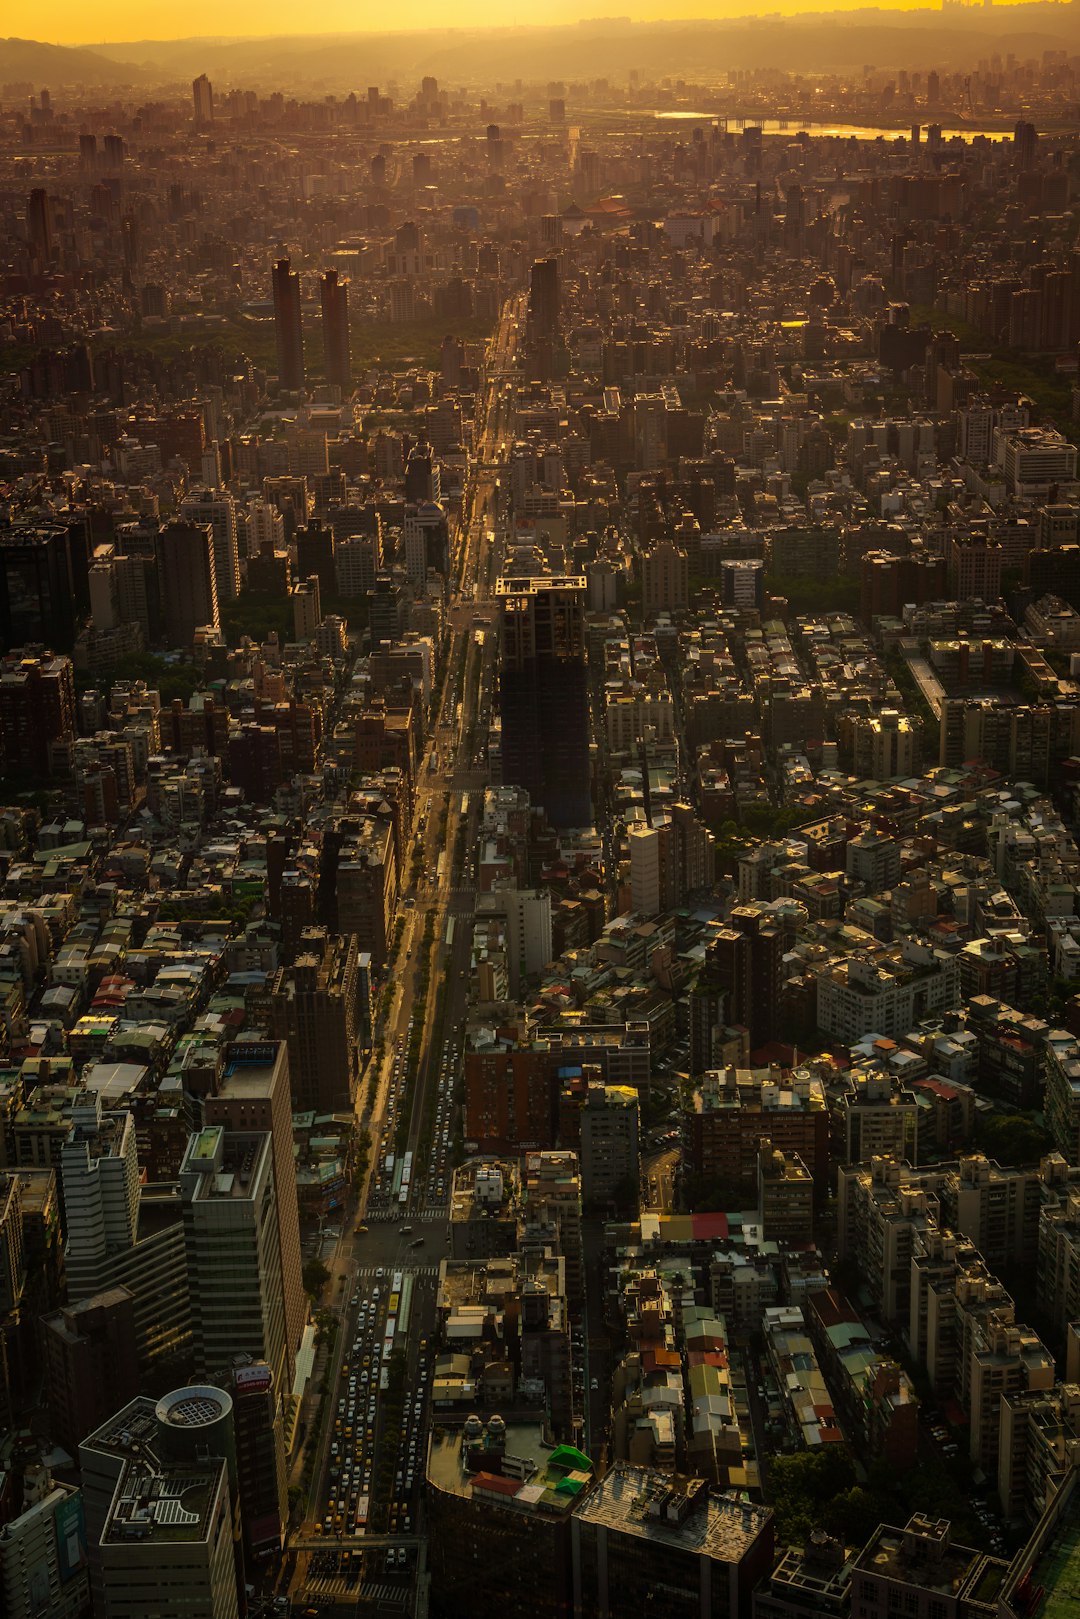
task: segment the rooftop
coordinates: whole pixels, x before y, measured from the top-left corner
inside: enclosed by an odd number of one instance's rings
[[[195,1465],[168,1464],[162,1471],[144,1458],[125,1462],[102,1533],[102,1544],[137,1541],[197,1541],[205,1539],[208,1534],[210,1511],[225,1462],[212,1460]]]
[[[693,1552],[703,1553],[721,1562],[736,1563],[748,1552],[770,1523],[771,1510],[729,1497],[709,1494],[700,1480],[662,1474],[618,1462],[578,1508],[579,1519]],[[690,1507],[678,1522],[672,1514],[681,1512],[685,1502]]]
[[[507,1422],[493,1415],[485,1428],[477,1417],[470,1417],[462,1429],[434,1429],[428,1452],[427,1475],[430,1485],[443,1492],[470,1498],[489,1498],[517,1510],[550,1514],[566,1514],[589,1485],[592,1463],[573,1447],[549,1444],[539,1423]],[[474,1454],[474,1467],[467,1465],[470,1448]]]
[[[915,1516],[904,1530],[882,1524],[857,1559],[857,1566],[885,1578],[954,1596],[958,1595],[982,1554],[972,1548],[950,1543],[948,1522],[941,1520],[935,1522]]]

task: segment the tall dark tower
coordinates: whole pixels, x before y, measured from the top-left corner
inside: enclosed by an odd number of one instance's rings
[[[44,188],[35,188],[29,194],[26,211],[27,235],[32,255],[39,269],[47,268],[52,258],[52,235],[49,198]]]
[[[584,627],[587,582],[584,576],[545,575],[537,577],[502,577],[495,585],[501,609],[500,691],[503,781],[526,788],[534,804],[542,805],[554,827],[590,826],[593,820],[590,788],[589,713]]]
[[[348,280],[338,281],[338,271],[331,269],[326,271],[320,283],[321,313],[324,350],[324,365],[327,381],[340,387],[343,394],[348,394],[352,389],[351,349],[348,304]]]
[[[291,270],[290,259],[284,258],[275,263],[273,271],[273,292],[279,381],[282,388],[292,391],[302,391],[305,386],[305,375],[299,274]]]
[[[558,262],[555,257],[535,261],[531,270],[529,298],[529,317],[535,335],[551,337],[557,332],[559,320],[559,285]]]

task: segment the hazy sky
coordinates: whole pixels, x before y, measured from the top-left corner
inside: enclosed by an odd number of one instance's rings
[[[45,8],[36,0],[5,0],[2,9],[5,34],[65,44],[220,36],[227,21],[229,36],[362,31],[413,28],[446,28],[449,19],[445,0],[415,0],[401,9],[384,8],[351,0],[323,0],[314,8],[297,7],[296,0],[235,0],[225,9],[218,0],[186,0],[186,4],[146,6],[145,0],[101,0],[91,8],[82,0],[54,0]],[[744,0],[586,0],[548,0],[541,12],[523,0],[457,0],[450,14],[455,27],[574,22],[580,17],[625,16],[647,20],[839,9],[865,4],[867,0]],[[908,10],[908,0],[870,0],[880,6]],[[910,0],[916,5],[926,5],[928,0]]]

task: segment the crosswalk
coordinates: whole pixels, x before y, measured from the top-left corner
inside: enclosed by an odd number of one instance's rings
[[[360,1592],[361,1601],[404,1609],[409,1589],[383,1582],[373,1582],[369,1581],[362,1586]]]
[[[421,1208],[404,1208],[400,1205],[391,1207],[372,1207],[365,1212],[365,1222],[398,1222],[437,1221],[446,1217],[448,1206],[447,1202],[432,1202]]]
[[[422,1265],[394,1265],[393,1270],[401,1269],[403,1273],[418,1279],[425,1278],[433,1278],[439,1275],[440,1266],[436,1264],[424,1264]],[[357,1281],[369,1281],[379,1279],[384,1279],[390,1274],[389,1267],[368,1266],[359,1268],[356,1273]]]

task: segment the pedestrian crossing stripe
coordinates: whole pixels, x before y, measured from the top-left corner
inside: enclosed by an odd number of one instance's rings
[[[401,1269],[403,1273],[417,1277],[436,1277],[439,1273],[439,1265],[431,1264],[420,1266],[395,1266],[394,1269]],[[359,1267],[356,1273],[357,1280],[371,1280],[377,1278],[380,1267]],[[386,1272],[386,1267],[382,1267],[384,1276]]]

